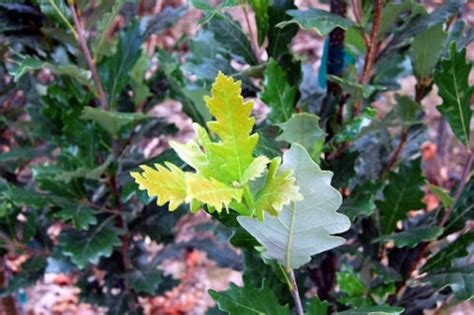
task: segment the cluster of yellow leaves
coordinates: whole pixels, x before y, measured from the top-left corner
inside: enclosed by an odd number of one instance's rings
[[[205,128],[197,124],[192,124],[197,136],[186,144],[171,142],[171,146],[185,163],[193,168],[196,172],[184,172],[172,163],[156,164],[156,169],[142,165],[143,172],[131,172],[140,189],[147,190],[149,195],[158,198],[158,205],[169,203],[170,212],[184,203],[191,203],[193,208],[205,204],[210,211],[219,211],[230,208],[244,215],[255,215],[263,221],[263,210],[275,216],[283,206],[302,198],[290,171],[282,172],[278,170],[281,160],[277,158],[270,160],[264,156],[253,157],[253,152],[258,142],[258,134],[251,134],[256,120],[250,116],[253,105],[252,101],[244,102],[241,94],[241,82],[219,73],[212,87],[211,96],[205,98],[209,111],[215,119],[207,124],[209,129],[219,140],[213,141]],[[256,191],[252,191],[250,182],[264,179],[263,185]]]

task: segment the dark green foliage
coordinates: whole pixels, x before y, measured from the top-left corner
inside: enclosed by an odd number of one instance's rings
[[[383,227],[383,231],[386,235],[395,229],[397,221],[406,217],[408,211],[420,209],[424,207],[422,200],[424,194],[421,188],[424,182],[421,171],[421,160],[415,160],[409,164],[402,165],[398,173],[393,172],[390,174],[389,183],[383,191],[384,200],[375,202],[380,209]]]
[[[109,225],[107,221],[104,222],[90,231],[85,231],[67,230],[62,232],[59,237],[59,241],[62,251],[66,256],[70,256],[72,261],[80,268],[84,268],[88,263],[97,263],[101,257],[107,257],[111,255],[114,247],[122,244],[119,238],[119,231]]]
[[[267,314],[284,315],[289,314],[289,310],[287,306],[286,307],[279,304],[278,300],[272,292],[270,287],[264,282],[261,287],[254,287],[246,284],[244,287],[239,287],[234,284],[231,284],[229,290],[219,293],[211,289],[209,293],[216,302],[221,310],[226,311],[231,314]]]
[[[455,43],[450,46],[450,57],[441,62],[441,69],[435,72],[434,80],[439,88],[439,93],[443,100],[443,104],[437,107],[437,108],[446,119],[450,125],[454,133],[462,143],[469,147],[470,129],[470,123],[472,115],[470,104],[471,97],[474,91],[473,87],[469,86],[468,77],[473,65],[465,59],[466,50],[464,49],[460,52],[457,51]]]
[[[126,30],[121,33],[118,44],[117,49],[115,54],[105,59],[100,67],[102,80],[104,84],[104,88],[108,93],[109,107],[114,108],[115,106],[116,98],[129,82],[129,78],[130,72],[141,54],[141,45],[143,41],[143,36],[141,32],[139,23],[135,21],[128,26]]]

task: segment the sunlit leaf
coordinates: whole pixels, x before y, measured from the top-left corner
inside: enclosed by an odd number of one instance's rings
[[[168,202],[170,211],[177,209],[179,205],[185,202],[186,199],[187,187],[185,179],[185,173],[173,164],[165,162],[166,167],[155,163],[156,170],[145,165],[141,166],[143,173],[136,172],[132,172],[131,175],[139,185],[139,188],[143,190],[147,190],[149,196],[158,197],[157,204],[161,206]]]
[[[197,174],[187,173],[186,178],[187,190],[186,194],[188,199],[190,200],[194,199],[209,205],[219,211],[223,208],[228,208],[232,200],[236,200],[238,203],[241,200],[243,191],[237,188],[229,187],[225,184],[214,179],[207,179]]]
[[[264,210],[275,216],[278,216],[278,212],[283,206],[288,205],[292,202],[302,199],[298,186],[295,185],[295,178],[294,178],[291,170],[282,171],[278,171],[281,162],[281,158],[274,158],[271,162],[265,184],[261,190],[260,189],[256,196],[255,207],[257,218],[262,221],[264,217]]]
[[[251,101],[245,102],[240,94],[241,92],[241,81],[236,82],[231,78],[219,73],[212,88],[212,96],[205,99],[211,113],[216,119],[208,123],[208,128],[219,137],[220,141],[216,143],[210,143],[208,147],[211,154],[211,167],[218,169],[221,174],[220,180],[227,183],[241,180],[244,173],[253,160],[252,154],[258,141],[258,134],[251,134],[255,122],[255,118],[249,118],[253,105]]]

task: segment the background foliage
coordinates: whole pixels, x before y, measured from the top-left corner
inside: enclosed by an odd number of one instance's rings
[[[187,171],[187,167],[171,149],[151,155],[146,146],[158,137],[173,137],[180,132],[180,125],[155,114],[169,98],[180,103],[183,114],[202,126],[212,119],[204,101],[219,71],[241,82],[244,99],[260,99],[255,109],[269,107],[269,115],[259,115],[253,131],[261,137],[254,154],[275,158],[291,146],[305,149],[320,168],[334,172],[332,183],[344,197],[340,211],[351,219],[351,228],[341,235],[347,240],[342,246],[313,256],[294,273],[306,314],[365,314],[373,312],[419,314],[428,309],[442,309],[473,298],[472,230],[474,185],[472,175],[471,103],[473,88],[468,78],[473,66],[466,56],[474,31],[462,14],[471,7],[463,1],[449,1],[434,8],[412,1],[331,1],[323,6],[283,0],[217,1],[192,0],[186,5],[167,4],[157,11],[154,1],[90,1],[36,0],[0,2],[1,101],[0,134],[0,239],[3,273],[2,301],[15,314],[12,297],[21,301],[23,289],[35,284],[45,273],[62,272],[76,276],[82,302],[105,307],[109,314],[139,314],[145,311],[142,298],[160,296],[180,284],[162,272],[161,263],[199,249],[220,266],[242,271],[243,285],[231,285],[225,292],[209,291],[217,306],[208,310],[208,314],[287,314],[297,312],[285,279],[286,274],[270,256],[262,255],[257,240],[246,231],[253,222],[236,221],[237,212],[223,215],[212,213],[213,220],[199,222],[197,229],[212,233],[212,237],[176,241],[176,225],[189,218],[188,205],[180,205],[173,213],[140,190],[129,173],[139,171],[138,166],[169,161]],[[194,34],[185,34],[171,47],[156,42],[190,12],[201,11]],[[293,44],[301,34],[311,34],[324,42],[321,58],[295,51]],[[433,109],[422,102],[437,92],[440,100],[436,109],[441,115],[435,129],[431,120]],[[414,88],[407,94],[399,84],[412,75]],[[446,175],[439,172],[450,163],[455,164]],[[150,253],[150,242],[163,247]],[[23,257],[17,269],[11,267],[16,258]],[[320,250],[306,252],[308,258]],[[429,142],[435,132],[437,143]]]

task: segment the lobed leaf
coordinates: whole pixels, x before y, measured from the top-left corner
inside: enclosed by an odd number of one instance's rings
[[[279,23],[278,26],[280,27],[284,27],[289,24],[294,23],[298,24],[302,28],[306,30],[315,29],[320,36],[324,36],[328,35],[331,31],[337,27],[347,30],[348,28],[356,26],[354,22],[333,13],[328,12],[320,9],[311,8],[304,11],[296,10],[290,10],[287,12],[292,18],[291,20]]]
[[[435,82],[439,89],[439,94],[443,100],[443,103],[437,107],[440,112],[448,122],[457,138],[467,147],[469,147],[470,131],[470,124],[472,113],[471,106],[471,96],[474,90],[474,87],[469,85],[468,77],[473,65],[465,59],[467,49],[458,52],[454,43],[450,46],[450,58],[441,61],[441,70],[435,71],[434,78]]]
[[[411,210],[417,210],[423,208],[424,204],[422,201],[424,194],[421,187],[424,183],[424,179],[421,172],[421,164],[420,160],[416,160],[406,166],[406,164],[402,165],[398,173],[391,172],[389,176],[389,184],[383,191],[384,199],[376,202],[377,205],[380,210],[383,233],[387,234],[393,232],[396,226],[397,221],[406,217],[407,213]]]
[[[153,169],[145,165],[141,166],[143,173],[132,172],[131,175],[139,185],[139,189],[146,190],[151,197],[158,197],[157,203],[161,206],[168,202],[169,202],[169,210],[172,211],[178,208],[181,204],[185,202],[187,194],[187,187],[185,179],[185,173],[172,163],[165,162],[166,167],[155,163],[156,170]]]
[[[231,282],[229,290],[222,292],[217,292],[213,290],[209,290],[209,294],[216,302],[220,310],[225,311],[232,315],[253,315],[257,314],[264,315],[289,315],[290,313],[288,306],[281,306],[271,289],[264,282],[261,288],[253,287],[247,284],[240,288]]]
[[[421,268],[423,272],[427,271],[431,272],[442,269],[444,267],[451,266],[455,259],[465,257],[469,255],[468,248],[474,239],[474,231],[470,231],[460,236],[455,240],[451,243],[444,247],[440,249],[438,253],[428,259],[427,263]]]
[[[270,59],[264,74],[263,87],[263,92],[259,95],[262,101],[270,107],[271,111],[268,116],[274,123],[279,123],[287,121],[295,110],[297,91],[296,87],[290,86],[287,76],[283,69],[278,64],[274,59]]]
[[[106,220],[100,225],[89,231],[67,230],[61,232],[58,239],[64,255],[71,257],[72,262],[82,269],[90,263],[97,264],[101,257],[109,257],[112,253],[115,246],[121,245],[121,241],[119,237],[120,232],[121,231],[107,223],[110,222]]]
[[[97,223],[97,219],[92,209],[88,207],[80,205],[69,205],[60,211],[54,214],[55,217],[63,220],[70,221],[74,227],[74,228],[84,230],[88,230],[89,226],[95,225]]]
[[[284,141],[291,143],[296,143],[300,144],[309,152],[313,155],[314,151],[320,151],[322,148],[326,134],[319,126],[319,117],[313,114],[307,113],[297,113],[292,115],[288,121],[277,125],[283,130],[282,134],[275,140]]]
[[[189,201],[196,200],[209,205],[210,206],[217,209],[218,211],[224,207],[228,208],[232,200],[241,201],[243,190],[241,189],[229,187],[229,186],[212,178],[207,179],[198,174],[186,173],[186,181],[187,189],[186,194]]]
[[[431,284],[435,290],[442,290],[443,288],[450,287],[454,293],[454,296],[459,300],[471,300],[474,296],[474,264],[469,264],[469,265],[450,268],[435,272],[429,275],[423,279],[423,282],[427,282]]]
[[[393,240],[397,247],[414,247],[420,243],[434,240],[438,238],[443,232],[443,228],[433,227],[427,228],[416,228],[408,230],[398,233],[393,233],[388,235],[384,235],[375,239],[374,242]]]
[[[253,104],[251,101],[245,102],[240,94],[241,92],[241,81],[235,82],[231,78],[219,73],[212,88],[212,97],[204,97],[210,112],[216,120],[208,123],[209,129],[215,133],[221,140],[216,143],[209,143],[208,148],[210,152],[211,163],[211,167],[219,170],[221,175],[219,179],[226,183],[230,183],[241,180],[244,173],[253,160],[252,154],[258,141],[258,134],[250,134],[254,125],[255,119],[249,117],[252,110]]]
[[[311,256],[344,244],[344,239],[330,234],[341,233],[349,229],[350,221],[346,216],[336,212],[342,202],[342,198],[338,191],[330,185],[332,173],[327,171],[322,171],[317,164],[313,162],[307,151],[300,144],[293,144],[289,151],[284,154],[281,172],[292,170],[303,199],[299,201],[294,201],[289,205],[284,206],[278,217],[265,216],[265,221],[261,223],[258,219],[241,216],[237,218],[239,223],[264,246],[266,250],[263,254],[266,258],[276,259],[280,263],[290,269],[297,268],[310,261]]]
[[[274,158],[271,162],[265,184],[261,190],[256,194],[255,209],[257,218],[262,222],[264,218],[264,210],[275,216],[279,215],[278,211],[285,205],[289,205],[292,201],[301,200],[302,196],[299,192],[299,188],[295,184],[295,179],[291,170],[277,172],[281,162],[281,158]]]
[[[252,103],[244,101],[241,95],[241,81],[236,82],[231,78],[219,73],[212,87],[211,97],[204,97],[210,112],[216,119],[208,123],[208,128],[219,138],[213,141],[205,129],[197,124],[193,125],[197,137],[185,144],[171,141],[170,145],[182,160],[194,169],[195,173],[182,171],[173,164],[164,162],[167,167],[156,165],[157,170],[142,165],[143,173],[131,172],[141,190],[147,190],[150,196],[157,196],[159,206],[169,202],[169,209],[173,210],[183,203],[190,203],[192,212],[197,210],[204,204],[211,211],[231,208],[241,214],[250,215],[256,214],[263,220],[263,210],[277,215],[282,206],[300,198],[298,191],[290,172],[285,172],[275,175],[280,163],[272,163],[265,184],[256,191],[251,191],[249,185],[264,175],[271,160],[264,156],[253,157],[253,153],[258,141],[258,134],[251,134],[255,119],[251,117]]]

